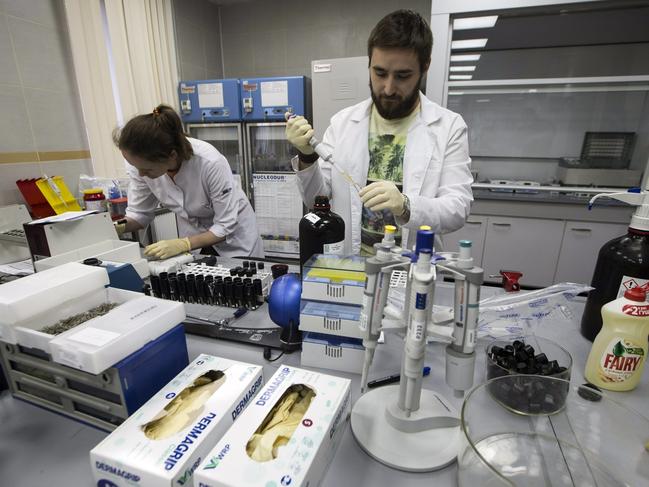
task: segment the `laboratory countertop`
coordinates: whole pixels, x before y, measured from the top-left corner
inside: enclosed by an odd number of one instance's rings
[[[492,185],[484,183],[474,183],[472,186],[473,197],[477,200],[499,200],[517,202],[525,202],[555,204],[565,204],[580,205],[587,207],[590,200],[598,191],[605,192],[611,192],[611,188],[596,188],[588,187],[580,188],[576,187],[566,188],[559,186],[544,186],[539,189],[533,186],[526,187],[522,187],[502,185]],[[599,198],[596,206],[619,207],[617,206],[626,207],[625,203],[608,198]],[[623,193],[625,188],[620,188],[616,190]]]
[[[4,391],[0,396],[0,482],[3,486],[30,487],[41,485],[64,486],[92,486],[93,482],[88,452],[108,434],[13,398],[8,392]],[[359,487],[394,486],[453,486],[457,485],[457,463],[431,473],[412,473],[397,471],[381,464],[369,457],[357,444],[348,425],[340,445],[321,485],[325,487],[355,486]],[[263,361],[261,348],[189,335],[187,339],[190,360],[203,353],[264,365],[264,376],[267,380],[281,364],[300,366],[300,352],[288,355],[273,363]],[[561,343],[573,355],[573,365],[571,382],[574,386],[584,383],[583,371],[591,343],[579,334],[579,319],[572,323],[560,322],[548,322],[536,333]],[[460,410],[462,400],[454,397],[453,392],[445,383],[444,374],[445,355],[443,344],[430,344],[427,351],[426,362],[431,368],[431,374],[424,379],[424,388],[433,389],[443,395]],[[370,380],[398,373],[403,341],[394,335],[387,335],[385,344],[378,347],[370,375]],[[607,393],[637,411],[647,414],[647,398],[649,394],[649,373],[645,372],[643,380],[634,391],[626,393]],[[238,326],[269,326],[269,319],[265,304],[257,310],[246,314],[237,321]],[[476,351],[475,385],[485,380],[485,342],[479,341]],[[435,296],[437,304],[447,305],[452,302],[453,290],[451,283],[438,284]],[[352,401],[360,396],[360,375],[319,369],[323,372],[352,379]],[[579,317],[583,308],[583,300],[572,303],[574,316]],[[483,298],[500,290],[496,288],[483,287]],[[224,317],[231,314],[231,310],[222,308]]]

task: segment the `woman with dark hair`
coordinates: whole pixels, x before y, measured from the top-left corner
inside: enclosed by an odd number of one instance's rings
[[[153,220],[155,208],[160,204],[176,214],[180,238],[160,241],[146,247],[144,255],[164,259],[196,249],[206,249],[208,253],[216,253],[223,256],[263,257],[263,249],[252,208],[240,187],[236,185],[228,161],[213,146],[205,142],[185,136],[180,118],[170,106],[160,105],[150,113],[134,117],[120,130],[115,131],[113,139],[130,166],[128,171],[130,177],[126,222],[117,226],[118,233],[134,231],[144,228]]]

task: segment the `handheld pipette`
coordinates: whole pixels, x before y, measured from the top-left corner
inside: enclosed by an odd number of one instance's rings
[[[330,163],[354,188],[358,192],[360,192],[362,188],[359,184],[355,182],[350,174],[345,170],[338,165],[333,158],[333,153],[321,142],[315,137],[311,137],[309,144],[323,161]]]

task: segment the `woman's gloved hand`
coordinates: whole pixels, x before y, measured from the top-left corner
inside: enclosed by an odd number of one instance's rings
[[[392,212],[393,216],[402,216],[405,210],[404,203],[404,196],[393,182],[389,181],[378,181],[368,185],[359,192],[360,199],[366,207],[373,211],[378,211],[386,209]]]
[[[314,153],[313,149],[309,144],[309,140],[313,137],[314,131],[312,127],[306,119],[302,116],[288,116],[285,132],[287,140],[300,152],[305,155],[309,155]]]
[[[191,249],[191,245],[188,238],[178,239],[162,240],[146,247],[144,253],[145,256],[154,257],[158,259],[166,259],[185,252],[189,252]]]

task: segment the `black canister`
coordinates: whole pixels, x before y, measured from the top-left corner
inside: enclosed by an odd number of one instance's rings
[[[315,254],[325,253],[342,255],[344,251],[345,227],[343,219],[337,214],[331,211],[328,196],[316,196],[314,206],[311,212],[304,215],[299,224],[300,262],[301,269],[305,262]]]
[[[629,227],[627,234],[607,242],[601,249],[599,253],[591,284],[594,289],[589,294],[581,321],[581,334],[586,338],[593,341],[601,329],[602,325],[601,309],[603,305],[623,295],[625,289],[637,286],[644,286],[649,278],[649,232]]]

